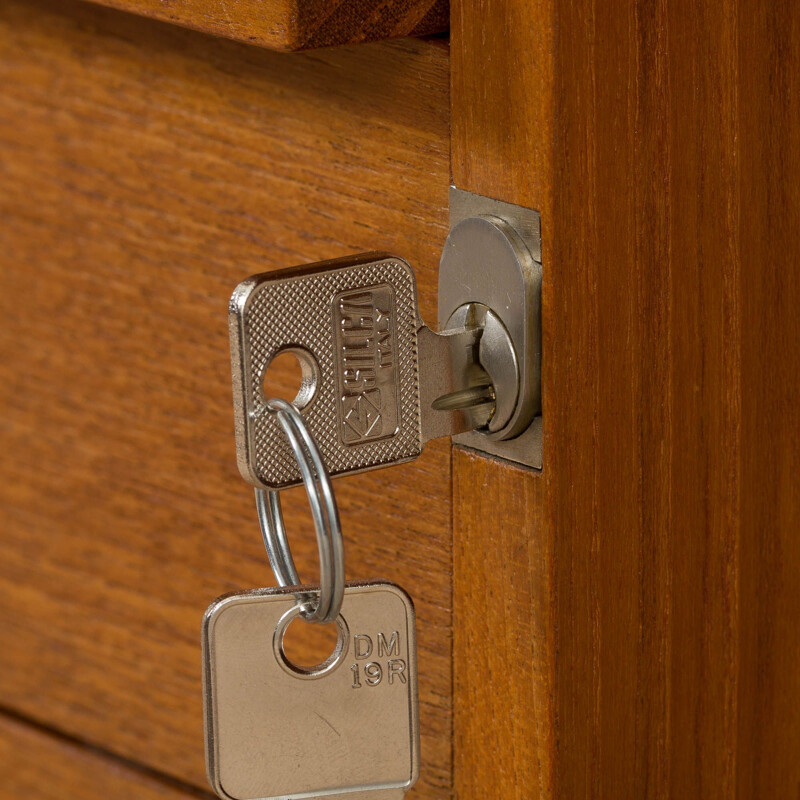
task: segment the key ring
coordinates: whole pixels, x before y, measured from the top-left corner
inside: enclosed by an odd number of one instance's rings
[[[281,399],[271,399],[266,407],[275,414],[285,433],[297,461],[308,497],[317,536],[320,564],[320,585],[318,601],[313,606],[313,595],[305,594],[300,599],[300,615],[308,622],[326,624],[338,619],[342,603],[344,590],[344,550],[338,510],[330,478],[317,444],[308,429],[302,415],[294,405]],[[291,553],[284,524],[279,491],[256,488],[255,493],[257,511],[264,544],[279,586],[296,586],[301,584]]]

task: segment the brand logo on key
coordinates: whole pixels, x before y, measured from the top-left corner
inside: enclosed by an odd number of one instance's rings
[[[336,363],[339,400],[337,404],[340,437],[345,445],[356,445],[392,436],[398,431],[398,411],[394,290],[390,285],[385,284],[363,289],[350,290],[337,295],[333,304],[337,356]]]

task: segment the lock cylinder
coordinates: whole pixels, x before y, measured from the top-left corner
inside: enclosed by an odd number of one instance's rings
[[[439,278],[439,323],[444,332],[460,329],[480,329],[476,360],[491,382],[494,394],[494,408],[486,423],[472,431],[453,437],[459,443],[533,467],[541,467],[542,398],[541,393],[541,288],[542,276],[540,218],[538,212],[450,187],[451,229],[441,256]]]

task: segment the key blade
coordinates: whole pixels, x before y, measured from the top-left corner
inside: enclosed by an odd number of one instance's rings
[[[422,442],[443,436],[449,436],[484,427],[490,420],[495,408],[494,391],[488,375],[478,364],[477,353],[482,333],[481,328],[468,328],[436,333],[424,325],[418,332],[419,370]]]

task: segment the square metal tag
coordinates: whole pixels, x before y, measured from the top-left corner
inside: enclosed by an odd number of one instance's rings
[[[289,621],[297,615],[296,589],[263,589],[223,596],[210,605],[203,622],[204,698],[207,770],[210,784],[221,797],[233,800],[296,800],[347,793],[405,790],[415,783],[419,768],[419,741],[416,669],[415,616],[411,599],[393,583],[347,584],[339,622],[339,646],[316,677],[301,673],[282,653],[282,635]]]

